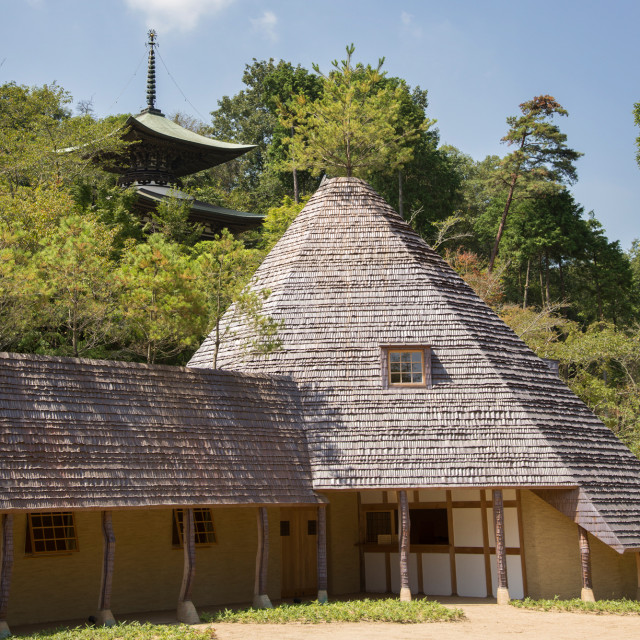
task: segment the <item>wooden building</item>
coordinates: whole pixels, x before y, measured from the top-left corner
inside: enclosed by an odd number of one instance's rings
[[[512,597],[637,597],[640,540],[640,463],[585,406],[365,182],[349,177],[325,181],[257,271],[252,287],[272,290],[263,311],[283,322],[281,350],[262,356],[245,350],[252,328],[230,312],[233,338],[220,346],[217,371],[211,370],[213,340],[206,340],[186,368],[8,354],[0,356],[0,399],[2,551],[0,618],[2,625],[97,615],[101,622],[129,612],[177,607],[180,620],[195,621],[195,606],[251,601],[267,607],[271,599],[393,591],[408,600],[413,594]]]

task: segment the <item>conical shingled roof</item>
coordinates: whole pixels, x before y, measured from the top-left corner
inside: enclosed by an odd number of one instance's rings
[[[566,496],[579,495],[573,502],[580,523],[617,550],[640,546],[640,463],[590,411],[419,236],[362,180],[338,177],[322,185],[257,271],[253,287],[272,291],[263,311],[285,324],[282,349],[267,356],[248,355],[243,349],[251,330],[242,320],[233,320],[233,340],[221,346],[217,364],[223,368],[291,375],[303,391],[303,402],[315,489],[511,486],[538,488],[567,487]],[[384,345],[432,346],[432,388],[384,388],[381,363]],[[192,367],[210,367],[214,341],[209,337],[190,361]]]

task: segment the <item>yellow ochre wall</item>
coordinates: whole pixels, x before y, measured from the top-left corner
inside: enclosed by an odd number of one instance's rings
[[[353,492],[327,491],[322,494],[330,500],[327,515],[327,549],[328,589],[329,595],[339,595],[358,592],[360,588],[358,513],[357,493]]]
[[[74,512],[80,551],[62,555],[32,557],[24,554],[26,514],[21,513],[14,515],[14,563],[8,614],[9,625],[71,619],[85,619],[96,612],[101,575],[102,547],[101,512]],[[115,616],[133,612],[171,609],[176,607],[183,572],[183,551],[172,547],[172,511],[167,509],[113,511],[113,526],[116,539],[115,561],[112,594],[112,610]],[[218,543],[209,547],[196,547],[196,575],[192,598],[196,607],[225,603],[244,603],[252,601],[257,547],[257,508],[213,508],[213,515]],[[279,529],[279,508],[268,508],[270,541],[268,593],[274,599],[279,597],[281,568]]]
[[[552,598],[556,595],[563,599],[580,597],[581,586],[581,572],[577,525],[550,505],[529,491],[521,491],[526,570],[529,596],[533,598]],[[608,599],[625,597],[636,599],[636,567],[634,554],[620,554],[589,534],[592,562],[592,580],[595,599]]]

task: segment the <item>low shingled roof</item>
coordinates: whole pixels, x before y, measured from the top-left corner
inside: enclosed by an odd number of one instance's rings
[[[640,462],[500,319],[379,195],[364,182],[354,178],[337,178],[324,182],[256,272],[252,287],[271,290],[262,312],[283,323],[282,349],[265,356],[246,354],[241,346],[251,337],[252,327],[231,310],[228,315],[234,340],[222,343],[217,362],[223,368],[290,376],[300,384],[315,490],[338,489],[448,487],[517,487],[562,489],[580,524],[618,550],[640,547]],[[381,365],[383,345],[429,345],[432,349],[432,388],[384,388]],[[207,338],[188,366],[210,367],[213,339]]]
[[[196,370],[178,367],[0,353],[0,510],[28,509],[33,510],[209,505],[318,503],[313,490],[296,386],[289,380],[250,374]]]

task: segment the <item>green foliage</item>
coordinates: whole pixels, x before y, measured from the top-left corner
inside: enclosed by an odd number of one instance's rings
[[[401,602],[396,599],[365,599],[321,604],[317,601],[306,604],[282,604],[270,609],[226,610],[211,614],[202,614],[201,619],[206,622],[221,622],[263,624],[279,624],[294,623],[313,624],[335,622],[375,622],[418,623],[448,621],[456,621],[464,618],[464,613],[459,609],[449,608],[437,602],[417,599],[409,602]]]
[[[214,332],[214,351],[212,365],[214,369],[217,365],[217,358],[220,344],[232,334],[232,327],[238,316],[242,316],[252,325],[254,338],[246,348],[259,353],[268,353],[280,347],[281,343],[277,334],[281,324],[262,314],[262,303],[269,295],[268,290],[260,293],[245,289],[250,277],[261,261],[263,254],[258,250],[245,248],[242,242],[235,239],[226,229],[215,240],[198,243],[194,249],[195,267],[197,278],[197,285],[205,300],[208,321],[207,333]],[[221,325],[221,319],[230,306],[232,308],[231,317],[225,325]]]
[[[16,636],[25,640],[213,640],[217,637],[213,628],[199,629],[185,625],[157,625],[146,623],[133,622],[117,624],[111,627],[82,627],[47,630]]]
[[[550,95],[541,95],[519,105],[522,115],[506,118],[510,130],[501,140],[510,146],[515,146],[515,149],[501,160],[497,170],[489,178],[491,186],[498,190],[506,192],[506,200],[489,262],[489,272],[493,268],[511,204],[517,189],[520,197],[525,197],[548,195],[557,192],[561,184],[566,182],[570,184],[577,179],[574,163],[582,154],[566,147],[566,137],[550,119],[557,115],[568,116],[567,111]]]
[[[587,602],[577,598],[569,600],[562,600],[557,597],[553,599],[542,599],[536,600],[528,597],[522,600],[511,600],[510,604],[517,608],[527,609],[541,611],[582,612],[617,614],[618,615],[640,615],[640,602],[631,600],[625,598],[618,600],[599,600],[595,602]]]
[[[190,223],[188,219],[190,211],[190,200],[172,196],[159,202],[156,210],[151,213],[152,219],[143,229],[148,232],[162,234],[168,242],[172,242],[188,246],[195,244],[202,234],[203,229],[201,225]]]
[[[315,175],[325,171],[333,175],[365,176],[375,172],[393,172],[413,158],[413,144],[433,122],[425,120],[415,124],[402,118],[407,88],[403,82],[385,82],[381,59],[376,68],[360,63],[353,65],[351,59],[355,46],[349,45],[346,60],[332,62],[334,68],[327,76],[321,73],[317,64],[313,69],[322,76],[323,94],[314,101],[300,94],[295,103],[290,104],[295,132],[291,137],[290,160]]]
[[[62,219],[59,226],[50,233],[45,246],[34,256],[33,264],[37,273],[37,283],[46,303],[42,305],[39,315],[42,323],[53,330],[62,330],[68,333],[70,339],[69,352],[64,346],[56,352],[62,355],[79,356],[108,341],[112,330],[113,313],[115,309],[116,291],[113,278],[113,266],[109,259],[115,231],[91,218],[74,215]]]
[[[116,275],[121,290],[119,314],[125,334],[123,338],[126,350],[145,358],[148,363],[153,363],[160,358],[169,358],[195,346],[204,331],[206,323],[206,301],[202,293],[195,285],[197,276],[194,268],[178,245],[170,243],[159,234],[153,234],[146,244],[139,244],[125,252],[121,265]]]
[[[301,202],[296,205],[289,196],[284,196],[281,207],[273,207],[269,209],[263,223],[262,232],[262,246],[266,254],[270,251],[284,234],[290,225],[308,201],[309,197],[304,197]]]

